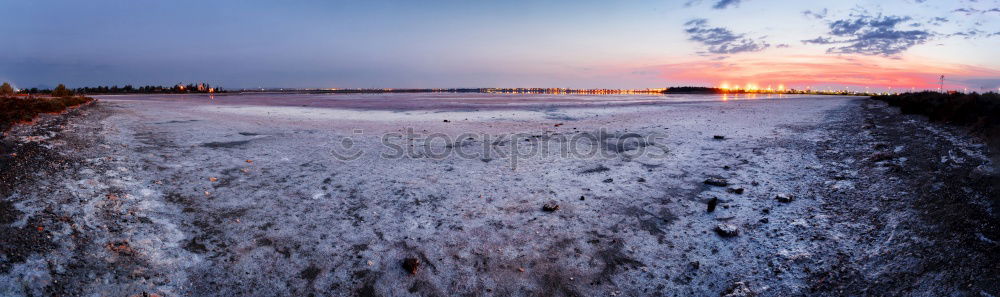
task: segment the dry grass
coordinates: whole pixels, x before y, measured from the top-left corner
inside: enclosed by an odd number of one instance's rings
[[[65,111],[69,108],[93,101],[95,99],[88,97],[48,97],[38,98],[16,97],[0,97],[0,132],[8,130],[16,123],[29,122],[41,113],[57,113]]]
[[[961,93],[953,93],[949,94],[933,92],[923,92],[919,93],[908,93],[895,95],[873,96],[873,99],[882,100],[893,106],[899,107],[903,113],[926,115],[930,120],[968,127],[977,135],[984,138],[989,145],[995,150],[1000,150],[1000,95],[993,93],[980,94],[976,93],[965,94]]]

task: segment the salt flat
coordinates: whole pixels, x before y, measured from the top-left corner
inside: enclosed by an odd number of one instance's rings
[[[0,294],[130,295],[145,292],[169,296],[293,295],[370,296],[696,296],[750,293],[767,296],[861,294],[884,285],[901,294],[934,295],[960,290],[989,292],[996,284],[965,285],[997,278],[996,268],[983,263],[995,258],[997,231],[922,217],[925,194],[969,189],[961,205],[992,203],[980,179],[996,178],[984,148],[959,132],[902,115],[863,97],[791,96],[596,96],[447,94],[388,96],[254,94],[211,96],[104,96],[98,104],[39,127],[21,127],[10,136],[14,148],[52,157],[35,168],[17,168],[21,183],[10,186],[12,229],[21,232],[42,224],[49,233],[37,238],[43,248],[22,247],[24,259],[8,257],[0,278]],[[929,259],[958,242],[967,257]],[[965,264],[899,277],[945,260]],[[57,136],[33,143],[17,137],[45,132]],[[992,220],[992,214],[968,210],[965,220]],[[948,177],[977,175],[965,184],[955,184]],[[922,194],[914,185],[943,184]],[[735,235],[718,230],[736,227]],[[402,264],[414,258],[418,266]]]

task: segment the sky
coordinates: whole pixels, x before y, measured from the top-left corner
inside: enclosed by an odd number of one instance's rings
[[[946,75],[947,89],[995,90],[1000,87],[1000,0],[843,0],[833,1],[745,0],[477,0],[326,0],[265,1],[247,0],[189,1],[119,0],[0,0],[0,37],[0,79],[23,89],[64,83],[71,87],[106,85],[171,85],[177,83],[204,82],[226,88],[437,88],[464,87],[656,88],[686,85],[709,86],[754,84],[763,87],[810,88],[937,89],[939,76]]]

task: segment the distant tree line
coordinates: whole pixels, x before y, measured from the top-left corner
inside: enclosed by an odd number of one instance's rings
[[[212,93],[223,92],[220,89],[213,87],[208,84],[189,84],[185,85],[179,84],[172,86],[154,86],[150,85],[137,87],[131,85],[127,85],[120,87],[116,85],[109,86],[84,87],[73,89],[68,89],[62,83],[54,89],[46,89],[32,88],[19,90],[17,94],[46,94],[58,97],[76,94],[86,95],[101,94],[174,94],[197,93]],[[0,94],[5,94],[3,89],[0,86]],[[10,88],[10,94],[14,93],[12,88]],[[4,83],[5,86],[10,87],[8,83]]]
[[[718,88],[701,87],[685,86],[680,87],[670,87],[664,90],[663,93],[688,94],[720,94],[725,92],[725,90]]]
[[[18,94],[46,94],[50,95],[54,97],[69,97],[74,95],[74,91],[69,89],[64,85],[60,84],[55,88],[51,90],[39,90],[36,88],[28,90],[22,90],[15,92],[14,88],[7,82],[3,82],[5,83],[0,84],[0,96],[9,97]]]

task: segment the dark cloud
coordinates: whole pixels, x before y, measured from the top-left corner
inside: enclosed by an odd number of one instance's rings
[[[815,11],[809,10],[803,11],[802,13],[804,16],[816,19],[824,19],[827,15],[828,13],[828,9],[824,8],[825,9]]]
[[[991,33],[977,29],[970,29],[966,31],[954,32],[956,33],[947,34],[948,37],[957,36],[966,39],[984,38],[988,38],[996,36],[1000,36],[1000,32],[995,32]]]
[[[737,34],[725,28],[719,27],[710,27],[706,19],[695,19],[685,23],[685,31],[688,35],[690,40],[695,41],[707,46],[707,52],[711,54],[734,54],[746,52],[754,52],[763,50],[771,46],[763,40],[756,40],[749,38],[744,34]]]
[[[978,78],[962,79],[956,80],[967,85],[973,88],[983,88],[992,91],[1000,88],[1000,78],[993,77],[995,78]]]
[[[1000,13],[1000,8],[994,8],[986,10],[982,10],[974,8],[959,8],[961,9],[956,9],[951,12],[966,14],[965,15],[983,14],[992,13]]]
[[[736,6],[742,1],[740,0],[720,0],[712,7],[715,9],[723,9],[727,8],[731,6]]]
[[[929,24],[937,26],[950,22],[950,20],[946,18],[942,17],[937,17],[930,19],[928,22]]]
[[[880,15],[874,16],[863,13],[859,14],[851,14],[849,18],[829,22],[829,31],[826,36],[822,36],[809,40],[804,40],[803,43],[822,44],[837,44],[842,45],[827,49],[827,53],[839,53],[890,56],[898,54],[914,46],[927,42],[934,34],[930,31],[918,29],[906,30],[897,28],[902,26],[911,21],[911,17],[897,16],[884,16]]]
[[[747,0],[716,0],[712,7],[712,8],[717,9],[724,9],[737,6],[742,2]],[[685,3],[685,7],[690,7],[701,3],[704,0],[690,0]]]

